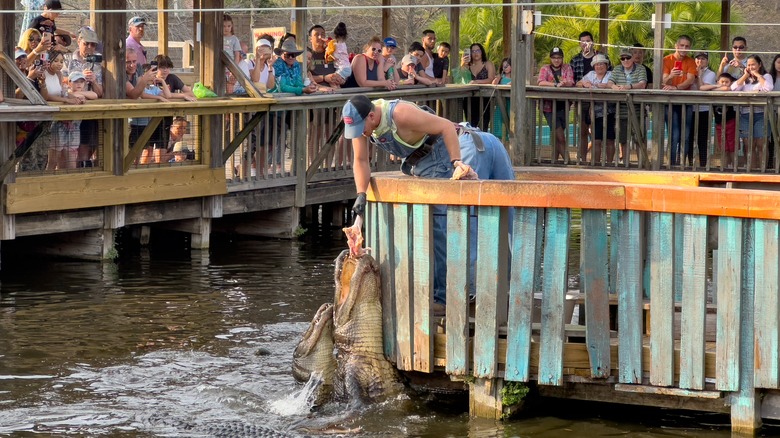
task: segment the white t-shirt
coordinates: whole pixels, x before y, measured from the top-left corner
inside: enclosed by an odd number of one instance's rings
[[[717,77],[716,73],[708,68],[707,68],[701,73],[701,79],[704,84],[713,85],[717,84]],[[700,112],[709,111],[709,105],[699,105],[696,111]],[[691,90],[698,90],[698,81],[694,81]]]

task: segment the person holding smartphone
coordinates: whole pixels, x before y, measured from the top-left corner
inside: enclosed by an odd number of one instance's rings
[[[692,38],[686,35],[681,35],[677,40],[674,53],[663,58],[663,77],[662,84],[664,90],[689,90],[695,81],[698,70],[694,59],[688,53],[692,45]],[[686,130],[685,134],[686,150],[691,150],[693,117],[693,105],[672,105],[671,121],[668,112],[664,113],[671,137],[670,142],[670,167],[680,164],[680,150],[682,135],[682,118],[684,113],[686,120]]]
[[[720,63],[717,73],[718,76],[722,73],[728,73],[735,78],[739,78],[744,75],[748,57],[746,52],[747,48],[747,42],[745,38],[740,36],[737,36],[732,39],[732,53],[725,54]]]

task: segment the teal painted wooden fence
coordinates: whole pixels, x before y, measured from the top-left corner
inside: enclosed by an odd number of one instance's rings
[[[568,378],[563,369],[590,369],[590,379],[689,390],[731,391],[735,406],[749,409],[755,388],[780,388],[778,353],[780,346],[779,251],[780,228],[777,220],[718,216],[716,222],[704,215],[650,211],[524,207],[451,205],[447,207],[447,318],[439,332],[446,331],[446,348],[435,349],[438,320],[431,313],[433,290],[433,210],[430,205],[372,202],[368,211],[368,243],[380,261],[385,307],[385,351],[399,369],[432,372],[437,365],[450,374],[521,381],[536,380],[543,385],[562,385]],[[588,365],[566,363],[567,332],[564,311],[572,273],[569,269],[572,215],[581,214],[579,290],[584,293],[585,335]],[[476,309],[469,320],[469,271],[473,267],[476,284]],[[541,316],[537,324],[533,320],[535,295],[541,297]],[[708,239],[708,227],[714,226],[716,239]],[[617,308],[617,318],[610,321],[610,306]],[[470,252],[476,251],[476,263],[471,267]],[[476,233],[476,240],[469,240],[469,232]],[[717,258],[711,255],[717,244]]]

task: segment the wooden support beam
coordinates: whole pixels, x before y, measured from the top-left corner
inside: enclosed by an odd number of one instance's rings
[[[162,121],[163,117],[153,117],[149,123],[131,148],[128,154],[124,158],[123,170],[125,173],[129,170],[133,163],[139,156],[142,150],[144,149],[157,127]]]
[[[90,25],[95,29],[99,40],[104,43],[103,55],[104,59],[103,70],[103,99],[126,99],[125,87],[127,80],[127,76],[125,68],[125,32],[118,29],[126,30],[126,15],[122,13],[110,13],[98,12],[104,10],[127,10],[127,0],[90,0]],[[124,154],[127,149],[128,136],[124,134],[126,121],[121,119],[104,120],[103,151],[103,162],[104,170],[120,176],[124,170],[123,162]]]
[[[195,72],[200,72],[201,59],[202,55],[201,50],[202,46],[201,41],[201,36],[199,30],[202,26],[201,21],[201,13],[196,10],[202,7],[201,0],[193,0],[193,7],[196,11],[193,12],[193,32],[192,36],[193,46],[193,58],[191,63]]]
[[[608,0],[605,2],[600,4],[599,9],[600,13],[599,30],[599,45],[603,48],[599,49],[604,52],[603,46],[608,44],[609,40],[608,36],[609,32],[609,21],[607,20],[609,17],[609,5]]]
[[[503,57],[509,57],[512,53],[512,45],[507,43],[511,37],[512,33],[512,27],[513,19],[511,3],[512,5],[513,1],[511,0],[503,0],[502,13],[502,32],[504,44],[503,45]]]
[[[730,50],[731,37],[730,32],[731,10],[731,0],[721,0],[721,29],[720,34],[721,38],[720,45],[721,50]]]
[[[511,40],[513,65],[512,74],[512,85],[510,95],[510,112],[511,116],[510,133],[510,156],[514,166],[529,165],[533,159],[535,153],[533,145],[533,132],[531,128],[534,124],[533,119],[535,117],[536,103],[526,99],[526,88],[533,74],[530,62],[533,58],[533,34],[523,35],[520,24],[524,13],[531,13],[533,9],[527,10],[519,6],[513,6],[513,21]]]
[[[382,36],[383,38],[391,36],[391,29],[392,25],[391,20],[391,9],[386,7],[391,6],[392,0],[382,0],[382,7],[383,5],[382,14]]]
[[[257,98],[268,97],[259,90],[249,78],[248,79],[241,69],[235,62],[234,58],[223,49],[221,52],[221,58],[226,67],[247,92],[250,97]]]
[[[653,89],[660,89],[663,77],[663,69],[662,64],[665,35],[664,22],[665,4],[659,1],[655,8],[655,19],[653,61]],[[663,129],[653,129],[653,145],[652,170],[659,170],[663,162],[664,147],[663,146],[664,134]],[[654,104],[652,108],[652,118],[653,126],[664,126],[664,113],[666,106],[659,104]]]
[[[168,42],[169,38],[168,19],[168,12],[164,11],[168,8],[168,0],[157,0],[158,16],[158,24],[157,28],[158,32],[158,54],[168,54]]]
[[[4,52],[0,52],[0,70],[6,73],[11,80],[19,87],[30,102],[35,105],[47,105],[47,102],[43,98],[39,92],[35,89],[31,83],[10,58]],[[13,48],[11,52],[13,54]]]
[[[305,43],[309,37],[306,34],[307,13],[305,8],[308,6],[307,0],[292,0],[292,6],[297,9],[293,10],[291,18],[291,27],[292,31],[296,36],[296,40],[300,47],[305,47]],[[221,33],[221,26],[220,31]]]
[[[450,4],[454,6],[449,9],[448,13],[450,25],[451,50],[452,52],[451,59],[455,60],[460,58],[460,8],[455,5],[460,5],[460,0],[450,0]]]
[[[341,119],[338,124],[324,145],[320,149],[320,150],[313,160],[306,172],[306,182],[308,183],[315,174],[316,174],[320,164],[328,157],[344,131],[344,123]]]
[[[469,413],[470,417],[496,419],[501,419],[503,412],[503,406],[501,393],[504,383],[502,379],[491,379],[477,378],[474,383],[469,383]]]
[[[15,14],[0,14],[0,52],[5,53],[14,53],[15,41],[14,35],[15,31]],[[14,97],[14,90],[10,83],[5,78],[0,70],[0,90],[5,98]],[[14,10],[16,1],[10,0],[0,0],[0,6],[1,10]]]
[[[13,170],[16,165],[23,157],[38,138],[44,130],[48,128],[51,122],[38,122],[34,129],[28,133],[23,143],[18,146],[10,155],[7,161],[3,162],[0,166],[0,181],[5,180]],[[16,132],[13,129],[13,134],[9,141],[3,144],[7,147],[15,144]],[[4,156],[6,151],[0,151]]]
[[[264,115],[269,114],[266,112],[256,112],[244,126],[242,130],[238,133],[226,148],[222,152],[222,163],[226,163],[240,145],[252,132],[262,119]]]
[[[222,61],[223,40],[222,35],[223,12],[219,10],[200,12],[201,34],[200,51],[201,55],[200,64],[200,75],[202,83],[219,95],[223,95],[225,88],[225,65]],[[215,168],[223,166],[222,155],[222,130],[223,116],[219,115],[200,116],[201,136],[201,146],[203,163]],[[212,0],[207,3],[202,1],[201,6],[217,9],[224,8],[224,0]]]

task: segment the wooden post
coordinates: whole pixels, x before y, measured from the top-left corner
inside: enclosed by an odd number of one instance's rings
[[[512,26],[513,20],[512,7],[510,6],[512,2],[511,0],[503,0],[504,5],[502,8],[502,21],[503,27],[502,32],[504,44],[503,45],[503,56],[507,57],[511,56],[513,48],[511,44],[505,44],[512,35]],[[500,75],[500,71],[498,74]]]
[[[102,259],[110,259],[116,256],[115,248],[114,244],[116,229],[120,228],[125,226],[125,205],[120,205],[116,206],[104,207],[104,221],[102,233],[99,233],[102,238],[102,242],[103,246],[101,255]]]
[[[122,99],[126,98],[125,86],[127,78],[125,67],[125,39],[126,21],[124,13],[104,13],[99,11],[108,10],[124,10],[128,7],[126,0],[90,0],[91,20],[90,25],[95,29],[99,40],[104,43],[103,57],[104,55],[103,76],[104,99]],[[124,119],[106,119],[103,140],[105,157],[104,162],[105,170],[117,175],[124,174],[122,162],[128,137],[124,135]]]
[[[604,45],[608,44],[609,24],[608,17],[609,19],[609,6],[608,1],[600,4],[600,10],[599,33],[599,44],[602,48],[600,49],[602,53],[606,51],[603,48]]]
[[[292,11],[291,26],[292,32],[296,34],[296,41],[299,47],[305,47],[308,37],[306,33],[307,28],[306,27],[306,9],[296,9]],[[307,8],[307,0],[293,0],[291,5],[295,8]]]
[[[663,69],[662,64],[665,35],[664,22],[665,4],[660,2],[656,4],[654,37],[653,64],[654,73],[652,89],[660,89],[663,77]],[[652,110],[653,126],[660,129],[653,129],[653,152],[651,158],[653,170],[658,170],[663,163],[664,151],[664,112],[666,108],[663,104],[654,104]]]
[[[520,24],[524,14],[524,9],[519,6],[513,7],[512,21],[515,25],[512,28],[511,42],[513,63],[512,76],[512,85],[510,95],[510,116],[511,120],[510,133],[514,134],[514,139],[510,138],[510,155],[514,166],[530,165],[534,154],[532,143],[535,109],[535,102],[526,99],[526,88],[532,76],[529,62],[533,59],[533,34],[526,35],[522,33]],[[533,10],[526,10],[529,15]]]
[[[471,417],[495,419],[501,419],[503,412],[503,406],[501,393],[504,383],[502,379],[491,379],[477,378],[474,383],[469,384],[469,413]]]
[[[448,12],[449,19],[451,28],[450,29],[451,59],[455,61],[460,60],[460,8],[455,5],[460,5],[460,0],[450,0],[451,5],[453,5]]]
[[[383,5],[382,14],[382,38],[387,37],[391,35],[391,9],[386,7],[391,6],[391,0],[382,0],[382,7]]]
[[[193,33],[192,37],[193,45],[193,58],[191,62],[195,72],[200,72],[201,58],[201,50],[202,44],[199,30],[202,26],[200,12],[196,11],[193,14]],[[196,9],[201,8],[202,4],[200,0],[193,0],[193,8]]]
[[[723,50],[730,50],[731,37],[730,32],[730,21],[731,17],[730,10],[731,0],[722,0],[721,5],[721,31],[720,33],[721,37],[720,48]]]
[[[200,62],[200,68],[199,75],[203,84],[219,95],[223,95],[225,90],[225,68],[221,55],[223,46],[222,31],[223,12],[221,10],[200,12],[200,29],[201,40],[199,44]],[[222,156],[222,128],[223,116],[219,115],[200,116],[202,157],[204,163],[214,168],[223,167]],[[209,8],[220,9],[224,7],[224,0],[213,0],[206,5],[200,4]]]
[[[15,14],[0,14],[0,50],[4,53],[14,53],[15,41],[14,35],[15,25]],[[0,122],[0,157],[4,157],[3,162],[6,161],[13,151],[15,146],[16,130],[16,124],[12,122]],[[5,215],[5,209],[0,209],[0,239],[7,240],[15,238],[15,215]],[[13,97],[13,81],[0,69],[0,86],[5,97]],[[15,0],[0,0],[0,7],[3,10],[15,10]],[[15,172],[9,172],[3,183],[6,184],[15,181]]]
[[[739,390],[731,395],[731,418],[732,432],[740,434],[751,434],[762,425],[761,413],[761,396],[755,387],[754,376],[755,363],[754,334],[754,326],[755,308],[754,304],[755,290],[755,274],[756,262],[754,225],[752,221],[743,223],[743,243],[741,303],[740,316],[740,341]]]
[[[158,54],[168,54],[168,42],[169,38],[168,21],[168,13],[166,10],[168,7],[168,0],[157,0],[158,16]]]

